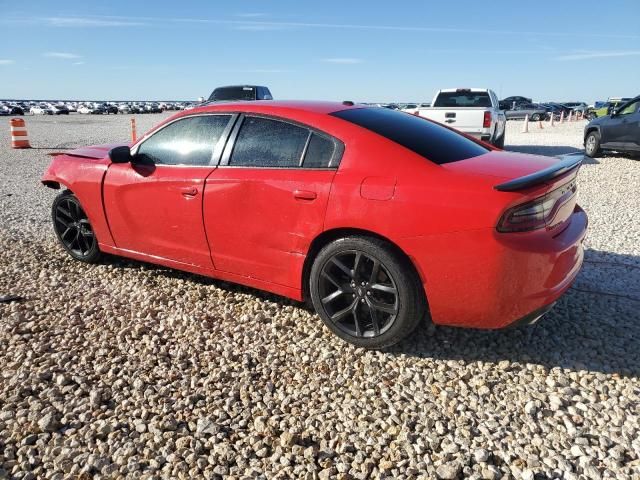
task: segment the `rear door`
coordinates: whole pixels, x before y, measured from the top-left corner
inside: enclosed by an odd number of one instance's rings
[[[205,179],[213,171],[222,150],[222,144],[231,127],[233,115],[221,115],[196,115],[180,119],[163,127],[137,146],[133,153],[133,163],[111,164],[107,171],[103,187],[104,205],[110,229],[117,247],[126,250],[207,268],[213,268],[203,223],[202,207]]]
[[[300,289],[300,275],[305,254],[311,241],[322,231],[331,184],[342,153],[342,144],[336,139],[307,127],[276,118],[248,115],[242,117],[235,126],[219,166],[206,180],[204,203],[205,230],[210,244],[213,261],[216,269],[243,276]]]

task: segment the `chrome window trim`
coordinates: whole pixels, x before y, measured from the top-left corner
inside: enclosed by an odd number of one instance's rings
[[[301,122],[287,118],[269,114],[250,112],[241,112],[235,123],[232,133],[230,134],[218,166],[220,168],[234,168],[290,170],[302,170],[335,171],[339,168],[345,148],[344,143],[339,139],[317,128]],[[309,134],[297,165],[291,166],[262,166],[230,165],[229,162],[233,153],[238,135],[242,127],[245,117],[255,117],[278,121],[308,130]],[[304,162],[310,141],[313,134],[320,136],[329,140],[334,143],[335,148],[334,153],[327,167],[304,167]]]
[[[132,147],[131,152],[132,157],[136,156],[141,145],[169,126],[175,123],[192,118],[204,116],[228,116],[229,120],[220,137],[212,149],[212,153],[207,165],[171,164],[154,164],[155,166],[170,167],[193,168],[208,168],[215,167],[218,163],[227,141],[230,132],[235,124],[239,114],[234,112],[204,112],[187,115],[176,118],[160,127],[149,134],[144,136]]]

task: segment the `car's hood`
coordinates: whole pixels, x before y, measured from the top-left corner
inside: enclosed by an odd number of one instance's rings
[[[605,116],[600,116],[594,119],[589,122],[588,126],[593,125],[599,125],[603,123],[606,120],[610,118],[610,115],[603,115]]]
[[[448,170],[462,173],[494,177],[509,180],[525,176],[544,169],[558,162],[559,158],[502,151],[492,151],[486,154],[460,161],[443,164],[442,167]]]
[[[120,144],[105,144],[82,147],[64,153],[67,155],[79,157],[99,159],[105,158],[110,150],[118,146],[127,145],[127,144],[118,143]]]

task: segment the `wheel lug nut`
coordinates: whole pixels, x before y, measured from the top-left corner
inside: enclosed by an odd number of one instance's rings
[[[353,298],[357,297],[356,296],[356,294],[352,294]]]
[[[365,303],[365,300],[363,299],[361,299],[361,303]]]
[[[369,291],[367,291],[367,295],[370,296],[371,294],[371,292]]]

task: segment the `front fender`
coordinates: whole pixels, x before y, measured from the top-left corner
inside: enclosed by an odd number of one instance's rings
[[[55,157],[41,178],[42,185],[56,189],[64,187],[70,190],[78,199],[90,222],[99,243],[114,246],[114,242],[109,228],[103,205],[102,192],[102,186],[110,161],[106,159],[93,159],[73,157],[66,155],[60,155]]]

